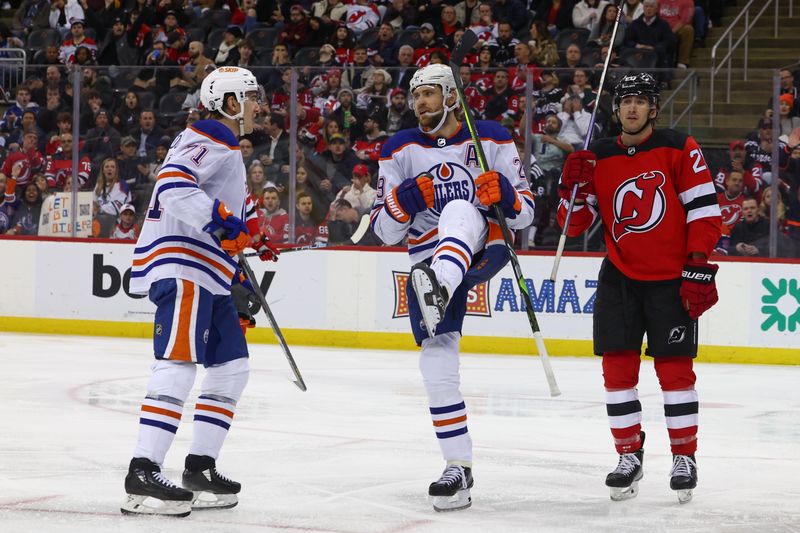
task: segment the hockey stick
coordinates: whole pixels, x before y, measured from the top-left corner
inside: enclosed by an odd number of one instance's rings
[[[504,242],[509,253],[511,266],[523,296],[529,322],[549,387],[551,396],[557,396],[561,394],[554,375],[528,290],[527,285],[511,240],[511,235],[503,213],[499,205],[495,203],[492,208],[501,228]],[[460,77],[459,67],[467,53],[474,47],[478,40],[477,34],[471,30],[467,30],[451,55],[450,65],[456,86],[457,93],[477,155],[482,172],[490,171],[478,134],[475,122],[465,97],[463,84]]]
[[[368,214],[364,214],[361,218],[358,226],[352,236],[346,241],[342,243],[332,245],[328,245],[325,243],[295,247],[286,248],[280,250],[280,254],[283,254],[293,252],[319,249],[334,248],[342,246],[350,246],[355,245],[362,240],[369,229],[370,223],[370,219]],[[254,257],[260,255],[255,252],[250,252],[245,254],[245,257]]]
[[[617,8],[617,14],[610,41],[606,59],[605,59],[594,108],[592,112],[583,149],[587,150],[591,142],[592,134],[596,119],[596,114],[599,107],[599,102],[609,67],[614,43],[617,33],[621,17],[623,4],[624,0],[621,0]],[[567,235],[578,189],[578,184],[575,184],[570,195],[570,199],[564,223],[560,237],[550,277],[550,281],[555,283],[560,262],[565,247]]]
[[[294,375],[293,383],[302,391],[306,391],[307,388],[305,383],[283,335],[272,313],[264,295],[259,286],[256,278],[248,263],[244,254],[240,253],[238,257],[239,259],[239,266],[242,271],[251,284],[254,292],[269,321],[273,331],[289,364]]]

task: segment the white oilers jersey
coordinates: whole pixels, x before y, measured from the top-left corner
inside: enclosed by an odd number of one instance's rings
[[[409,253],[413,262],[419,262],[432,256],[438,243],[438,223],[441,210],[451,200],[462,199],[472,203],[486,216],[489,227],[486,245],[503,243],[502,233],[492,210],[479,203],[475,180],[482,173],[473,142],[466,124],[461,124],[460,129],[450,138],[432,138],[417,129],[402,130],[391,137],[383,146],[379,166],[377,197],[371,213],[371,222],[376,234],[387,244],[399,243],[408,233]],[[513,218],[505,219],[512,230],[522,229],[532,224],[534,212],[534,199],[524,175],[519,154],[508,132],[497,123],[489,121],[477,121],[477,128],[489,169],[499,172],[508,179],[520,197],[521,211]],[[419,213],[403,224],[389,214],[390,206],[384,205],[385,195],[407,179],[415,179],[426,171],[433,176],[435,199],[433,208]]]
[[[246,173],[237,139],[228,127],[215,120],[203,120],[193,124],[175,138],[159,171],[143,227],[135,248],[130,287],[133,293],[146,294],[153,282],[167,278],[178,278],[195,282],[214,294],[228,294],[237,264],[236,260],[221,249],[218,240],[202,229],[210,222],[214,200],[219,199],[237,217],[245,219]]]

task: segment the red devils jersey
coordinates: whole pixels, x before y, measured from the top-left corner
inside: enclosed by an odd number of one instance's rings
[[[725,235],[730,235],[733,228],[740,220],[742,215],[742,205],[745,198],[744,194],[740,193],[733,198],[729,198],[726,193],[718,193],[718,203],[720,207],[722,222],[722,233]]]
[[[601,139],[592,144],[591,149],[597,156],[592,195],[573,212],[568,235],[577,236],[589,227],[599,213],[602,220],[609,260],[627,277],[638,280],[663,280],[680,278],[688,253],[699,252],[710,255],[720,236],[721,215],[712,178],[699,146],[693,138],[673,130],[655,130],[650,137],[637,146],[626,147],[616,138]],[[567,202],[562,201],[557,215],[562,226],[566,214]]]

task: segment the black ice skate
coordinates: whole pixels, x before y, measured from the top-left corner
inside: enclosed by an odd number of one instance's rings
[[[163,476],[159,465],[145,458],[133,458],[130,464],[129,471],[125,480],[125,489],[128,497],[121,507],[121,513],[126,514],[151,514],[184,517],[189,515],[192,509],[191,504],[193,497],[192,492],[179,487]]]
[[[474,480],[471,472],[471,468],[458,465],[448,465],[439,480],[431,484],[429,488],[429,494],[435,511],[440,512],[461,510],[471,506],[471,495],[469,489],[473,486]]]
[[[670,488],[676,491],[680,504],[691,502],[693,491],[697,484],[697,466],[694,455],[673,455],[673,465],[670,474]]]
[[[441,287],[432,269],[426,263],[418,263],[412,267],[410,274],[412,286],[414,290],[418,300],[426,329],[431,337],[435,334],[436,326],[442,321],[449,299],[446,290]]]
[[[236,506],[238,502],[237,494],[241,491],[241,484],[231,480],[222,475],[217,471],[214,459],[208,456],[201,456],[190,454],[186,457],[182,480],[184,488],[192,491],[194,496],[191,504],[192,510],[219,509],[227,509]]]
[[[643,477],[643,460],[645,433],[641,431],[640,435],[641,441],[641,445],[640,449],[632,453],[620,454],[618,465],[615,470],[607,475],[606,484],[610,489],[610,496],[613,501],[622,501],[636,497],[638,493],[638,483]]]

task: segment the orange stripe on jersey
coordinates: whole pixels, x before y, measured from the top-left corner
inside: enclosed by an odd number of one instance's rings
[[[214,412],[224,415],[230,418],[234,418],[234,413],[231,411],[220,407],[204,404],[197,403],[195,408],[198,410],[202,410]]]
[[[141,410],[143,411],[170,417],[180,420],[181,418],[181,413],[172,411],[165,409],[152,406],[148,405],[142,405]]]
[[[471,266],[469,258],[465,255],[463,251],[453,246],[446,245],[438,248],[435,255],[439,255],[443,251],[447,250],[455,253],[463,259],[467,267]]]
[[[169,171],[161,173],[157,176],[157,181],[166,178],[179,178],[186,179],[195,183],[196,183],[196,179],[190,174],[179,171]]]
[[[386,161],[391,160],[394,154],[408,146],[412,145],[416,145],[424,149],[441,149],[437,146],[425,146],[417,142],[409,142],[404,144],[392,151],[389,157],[385,157],[379,158],[379,161]],[[513,140],[498,140],[490,138],[480,138],[481,141],[489,141],[500,145],[505,144],[509,144],[513,142]],[[472,137],[466,139],[460,143],[452,144],[448,146],[459,146],[463,144],[468,142],[472,142]]]
[[[199,135],[203,136],[214,142],[222,145],[232,150],[240,150],[240,147],[236,146],[232,146],[203,132],[200,131],[191,126],[187,127]]]
[[[468,416],[464,415],[450,419],[440,420],[434,420],[433,423],[434,427],[440,427],[455,424],[466,421],[467,417]]]
[[[192,318],[195,284],[186,280],[179,280],[182,284],[183,290],[181,301],[176,303],[180,308],[174,346],[168,358],[174,360],[191,361],[190,337],[191,333],[190,328]]]
[[[517,193],[523,196],[533,199],[534,197],[531,191],[527,190],[518,190]]]
[[[432,237],[438,235],[438,226],[428,232],[417,238],[408,238],[409,245],[417,245],[424,242],[428,240]]]
[[[488,233],[486,241],[488,243],[494,241],[504,241],[502,230],[498,223],[492,221],[488,221]],[[512,231],[511,235],[512,243],[514,237],[513,233]]]
[[[232,278],[234,273],[230,268],[200,253],[190,249],[179,247],[163,247],[165,248],[160,248],[144,258],[133,260],[133,266],[142,266],[149,262],[154,258],[160,255],[170,253],[178,253],[188,255],[201,260],[213,266],[227,275],[228,278]]]

